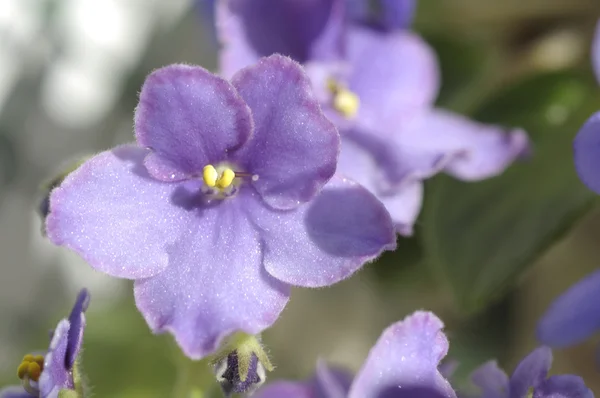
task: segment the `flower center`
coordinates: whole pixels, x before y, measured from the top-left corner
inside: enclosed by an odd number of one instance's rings
[[[360,105],[360,101],[358,96],[339,82],[332,78],[327,80],[327,87],[333,96],[333,104],[334,109],[347,118],[353,118],[357,113]]]
[[[223,164],[215,166],[210,164],[203,168],[202,178],[205,186],[204,193],[210,197],[222,199],[226,197],[229,197],[235,194],[242,178],[249,178],[253,181],[258,181],[258,175],[238,171],[234,171],[229,165]]]
[[[39,393],[37,386],[31,385],[31,381],[36,382],[38,381],[43,370],[44,364],[44,357],[41,355],[35,355],[29,354],[24,356],[17,370],[17,375],[22,381],[23,388],[29,393],[37,396]]]

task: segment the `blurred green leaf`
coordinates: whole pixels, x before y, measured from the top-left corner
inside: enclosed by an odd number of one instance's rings
[[[600,105],[597,85],[592,76],[582,76],[574,72],[562,72],[529,78],[504,91],[477,112],[474,118],[484,121],[524,127],[533,141],[533,155],[531,160],[514,165],[501,176],[478,183],[466,183],[441,175],[428,185],[423,217],[423,245],[429,261],[436,273],[448,285],[459,308],[464,312],[471,313],[481,310],[504,294],[533,261],[568,230],[578,218],[589,208],[595,197],[579,180],[574,169],[572,157],[572,139],[587,117]]]

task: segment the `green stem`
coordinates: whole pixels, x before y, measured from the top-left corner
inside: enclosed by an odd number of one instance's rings
[[[217,383],[208,359],[197,361],[193,361],[180,355],[178,362],[178,369],[176,382],[171,396],[181,398],[212,398],[221,397],[220,392],[220,388]]]

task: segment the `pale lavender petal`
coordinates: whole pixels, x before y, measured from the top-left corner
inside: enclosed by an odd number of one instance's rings
[[[48,237],[56,244],[66,247],[76,252],[94,268],[113,276],[133,279],[155,275],[167,268],[169,258],[168,249],[188,227],[191,222],[197,222],[198,218],[195,212],[175,203],[179,184],[158,181],[149,176],[142,162],[148,151],[133,145],[125,145],[100,154],[87,161],[77,170],[69,175],[61,185],[51,193],[51,212],[46,221]]]
[[[545,380],[550,369],[552,361],[552,353],[550,348],[542,346],[533,351],[521,361],[513,373],[510,378],[510,397],[525,397],[530,387],[537,388]]]
[[[590,389],[586,387],[585,383],[581,377],[570,375],[557,375],[549,378],[534,390],[533,394],[533,398],[593,398],[594,394]]]
[[[53,336],[49,349],[45,356],[44,363],[44,368],[39,380],[40,398],[45,398],[56,397],[58,392],[62,389],[74,389],[73,381],[70,370],[65,367],[65,361],[68,343],[68,334],[70,326],[67,320],[60,321],[55,330]]]
[[[421,209],[423,200],[423,183],[419,180],[407,181],[396,189],[396,191],[383,193],[376,195],[378,199],[382,202],[388,211],[394,223],[395,228],[398,233],[403,236],[412,236],[415,224]]]
[[[432,313],[419,311],[401,321],[394,324],[386,329],[370,352],[366,361],[356,376],[348,397],[353,398],[362,398],[375,396],[382,388],[388,388],[394,385],[400,387],[411,387],[418,383],[420,387],[428,387],[436,390],[445,397],[455,397],[456,395],[449,383],[438,371],[439,362],[447,355],[448,341],[442,330],[444,324]]]
[[[20,386],[11,386],[1,389],[0,391],[0,398],[33,398],[33,396],[29,394]]]
[[[259,58],[277,53],[291,57],[299,62],[305,62],[312,58],[328,58],[341,56],[344,0],[279,0],[275,2],[271,0],[225,0],[218,3],[217,20],[219,37],[223,46],[220,56],[220,68],[223,75],[230,77],[241,68],[254,64]]]
[[[225,160],[228,154],[239,148],[249,137],[252,131],[252,120],[247,106],[230,83],[198,66],[178,65],[171,65],[155,71],[148,76],[142,88],[138,106],[135,113],[135,132],[138,143],[153,150],[144,163],[152,176],[165,181],[179,180],[201,174],[204,166]]]
[[[593,40],[591,53],[592,59],[592,64],[598,81],[600,84],[600,19],[597,24]]]
[[[407,175],[414,174],[421,177],[431,176],[442,169],[460,179],[468,181],[480,180],[501,174],[512,162],[529,154],[529,142],[525,132],[519,129],[511,130],[496,126],[482,124],[453,113],[441,110],[420,113],[398,131],[393,138],[400,154],[409,154],[409,159],[402,164],[404,170],[401,174]]]
[[[573,146],[574,150],[574,160],[576,169],[580,179],[588,188],[600,195],[600,112],[597,112],[588,120],[580,130],[574,140]]]
[[[87,309],[90,299],[90,295],[88,289],[82,289],[78,295],[74,306],[68,318],[70,325],[68,336],[68,343],[65,358],[65,367],[70,370],[73,366],[81,348],[85,326],[85,317],[84,313]]]
[[[358,95],[360,103],[356,121],[365,127],[377,131],[385,130],[387,126],[395,126],[415,111],[432,105],[438,93],[439,87],[439,71],[436,57],[429,45],[418,36],[409,32],[397,32],[388,34],[374,30],[356,27],[348,31],[348,61],[352,66],[352,72],[348,83],[350,89]]]
[[[331,285],[350,276],[365,263],[380,255],[382,251],[395,249],[396,241],[395,235],[389,215],[383,206],[376,198],[360,185],[341,177],[334,177],[317,196],[310,202],[290,211],[273,211],[257,198],[254,202],[246,204],[264,242],[264,265],[268,272],[279,280],[296,286],[315,287]]]
[[[254,135],[232,160],[244,171],[259,177],[252,184],[267,203],[276,209],[287,209],[294,208],[311,199],[334,174],[340,146],[339,136],[334,126],[322,113],[318,103],[312,93],[310,82],[299,64],[286,57],[275,55],[263,59],[256,65],[243,70],[234,76],[233,83],[251,109],[255,125]]]
[[[509,388],[509,379],[505,372],[498,367],[496,361],[489,361],[475,370],[471,375],[471,379],[474,385],[478,387],[481,391],[481,397],[486,398],[508,398]]]
[[[346,398],[351,385],[353,378],[352,374],[342,369],[331,367],[321,360],[319,360],[317,364],[315,375],[311,381],[311,383],[315,398]]]
[[[168,247],[169,268],[160,274],[151,278],[136,280],[134,289],[137,306],[151,328],[156,333],[167,331],[172,332],[186,355],[194,359],[198,359],[214,352],[225,337],[236,331],[243,331],[250,334],[257,334],[273,324],[288,301],[289,288],[269,275],[262,266],[263,251],[260,236],[248,219],[245,210],[249,201],[243,189],[235,198],[221,201],[213,206],[196,207],[198,221],[189,225],[186,233]],[[187,194],[180,192],[182,203],[187,199],[192,207],[197,200],[197,190],[190,190]]]
[[[304,382],[295,382],[279,381],[265,386],[260,389],[254,394],[253,393],[252,398],[283,398],[281,397],[290,398],[321,398],[314,396],[311,386]]]
[[[571,287],[554,301],[540,320],[537,327],[537,337],[544,344],[557,347],[565,347],[583,341],[596,332],[600,332],[600,269],[589,275]]]

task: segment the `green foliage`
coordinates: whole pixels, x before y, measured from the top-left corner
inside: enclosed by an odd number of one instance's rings
[[[449,287],[459,308],[468,313],[480,311],[507,292],[533,261],[566,232],[591,205],[595,197],[579,180],[574,169],[572,155],[572,139],[587,117],[599,107],[597,84],[591,76],[570,72],[534,76],[505,90],[476,112],[475,118],[482,121],[523,127],[527,130],[533,143],[533,155],[531,160],[516,164],[499,177],[476,183],[461,182],[447,176],[440,176],[428,184],[423,217],[423,243],[426,255],[435,272]]]

